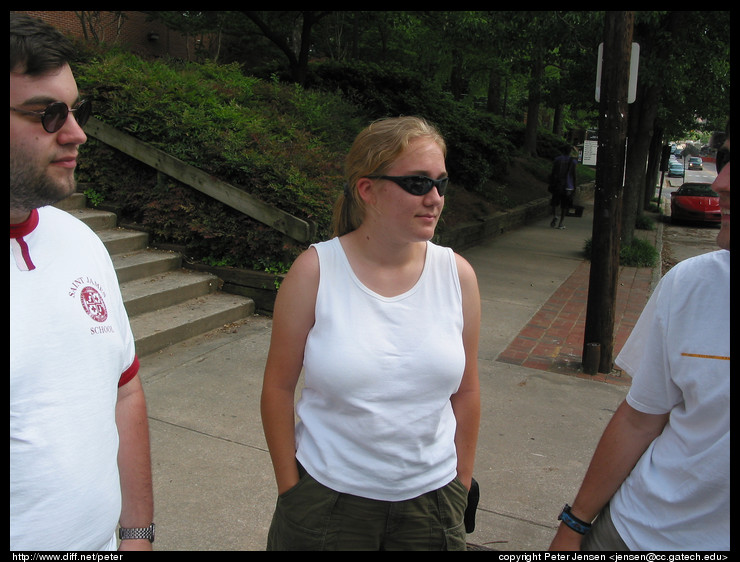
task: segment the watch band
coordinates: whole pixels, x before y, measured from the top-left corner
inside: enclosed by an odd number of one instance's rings
[[[155,536],[155,526],[153,522],[149,527],[141,528],[119,528],[119,537],[121,540],[134,539],[146,539],[153,543]]]
[[[572,515],[570,506],[566,503],[557,519],[560,520],[571,529],[582,535],[587,533],[591,528],[591,524],[585,522]]]

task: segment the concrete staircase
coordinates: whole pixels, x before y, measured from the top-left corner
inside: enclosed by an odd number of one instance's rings
[[[148,248],[148,233],[117,228],[117,217],[114,213],[87,208],[85,195],[75,194],[56,205],[83,221],[95,231],[108,249],[117,273],[125,305],[129,315],[138,355],[142,357],[160,350],[165,347],[248,317],[255,313],[255,304],[250,298],[220,292],[222,281],[213,274],[183,270],[181,256],[174,252],[156,250]]]

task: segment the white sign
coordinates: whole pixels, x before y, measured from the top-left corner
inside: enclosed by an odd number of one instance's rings
[[[583,160],[582,164],[589,166],[596,166],[597,162],[598,142],[586,140],[584,143],[583,156]]]
[[[633,103],[636,98],[637,78],[638,72],[640,47],[638,43],[632,43],[630,62],[630,68],[628,92],[628,103]],[[595,94],[596,102],[600,101],[600,96],[601,74],[603,58],[603,42],[598,46],[597,65],[597,72]]]
[[[597,166],[598,139],[598,132],[596,131],[589,130],[584,141],[582,164],[589,166]]]

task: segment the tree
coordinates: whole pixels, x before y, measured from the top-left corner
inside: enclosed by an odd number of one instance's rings
[[[126,18],[125,13],[121,11],[110,12],[113,16],[116,26],[116,35],[115,39],[105,38],[101,23],[102,11],[74,11],[79,20],[85,40],[93,40],[97,42],[102,42],[106,40],[111,41],[118,38]]]
[[[290,79],[304,85],[310,59],[372,62],[391,68],[398,66],[415,72],[427,84],[440,86],[466,106],[485,99],[488,112],[527,123],[520,148],[535,156],[541,115],[553,111],[553,131],[564,134],[571,130],[569,141],[574,142],[573,128],[594,127],[597,113],[593,93],[597,49],[604,12],[562,11],[242,11],[238,12],[157,12],[177,15],[173,25],[207,25],[212,33],[213,14],[222,14],[220,31],[231,40],[222,52],[223,60],[240,62],[247,71],[274,72],[277,65],[288,69]],[[641,43],[638,99],[631,109],[622,233],[628,243],[633,235],[635,220],[649,196],[654,174],[646,163],[655,157],[662,138],[653,139],[655,133],[676,136],[695,127],[697,118],[710,119],[706,126],[721,128],[729,113],[729,12],[702,12],[636,11],[635,41]],[[191,34],[203,30],[187,28]]]
[[[242,11],[259,29],[261,33],[279,49],[287,59],[291,74],[292,80],[299,84],[304,84],[308,69],[309,54],[312,44],[312,30],[319,21],[332,12],[326,11],[272,12]]]
[[[640,63],[637,96],[630,110],[627,161],[625,176],[625,185],[622,214],[622,245],[630,245],[633,239],[637,216],[642,212],[647,162],[664,82],[664,76],[667,71],[667,61],[670,51],[666,44],[666,37],[670,37],[681,24],[681,15],[685,12],[669,12],[664,15],[649,14],[635,25],[635,39],[640,45]]]
[[[187,37],[200,37],[200,42],[196,43],[199,47],[197,54],[209,58],[214,61],[218,61],[221,48],[221,40],[224,29],[230,20],[230,12],[220,11],[151,11],[146,13],[151,20],[162,22],[168,27],[177,31]],[[190,52],[190,41],[187,41],[188,51],[188,60],[194,54]]]
[[[665,12],[638,12],[635,28],[635,40],[641,47],[637,97],[630,111],[630,124],[622,220],[622,244],[629,244],[633,239],[637,218],[653,197],[655,173],[649,162],[659,160],[663,134],[683,136],[685,132],[699,126],[700,119],[705,121],[710,128],[723,128],[725,119],[729,116],[729,12],[705,12],[669,11]]]
[[[564,14],[557,12],[516,12],[517,16],[511,17],[522,49],[524,63],[528,72],[528,92],[527,113],[524,146],[524,152],[537,157],[537,132],[539,125],[539,116],[542,103],[549,98],[553,109],[564,103],[561,98],[554,99],[550,97],[551,91],[545,87],[549,85],[545,80],[546,68],[550,67],[559,69],[558,76],[552,83],[558,87],[569,80],[569,74],[566,70],[573,58],[581,55],[580,43],[576,38],[578,34],[574,32],[576,25],[581,32],[586,26],[586,22],[593,24],[592,18],[580,18],[571,14]],[[586,64],[590,62],[590,58],[582,57],[579,63]],[[580,95],[574,95],[572,99],[578,99]]]

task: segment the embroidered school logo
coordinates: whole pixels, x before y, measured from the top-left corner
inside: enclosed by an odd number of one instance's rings
[[[80,298],[82,306],[86,313],[94,320],[101,323],[107,319],[108,315],[107,308],[100,292],[92,286],[86,286],[80,290]]]

